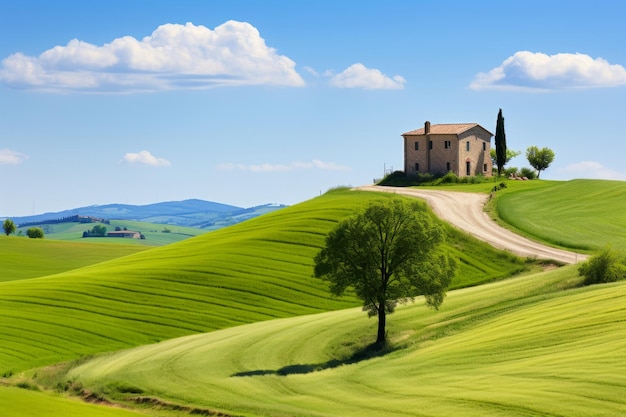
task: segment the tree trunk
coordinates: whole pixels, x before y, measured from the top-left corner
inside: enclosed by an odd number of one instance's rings
[[[385,306],[383,302],[379,307],[378,312],[378,329],[377,336],[376,345],[380,347],[384,346],[386,341],[386,330],[385,332],[386,324],[386,315]]]

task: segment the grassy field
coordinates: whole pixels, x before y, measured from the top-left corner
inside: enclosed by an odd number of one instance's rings
[[[353,307],[361,304],[353,297],[334,298],[329,295],[327,283],[312,277],[312,259],[322,246],[326,233],[342,218],[372,199],[393,197],[364,192],[340,191],[237,225],[174,244],[152,249],[103,263],[43,278],[0,283],[0,375],[104,351],[111,351],[191,334],[211,331],[248,323]],[[506,277],[527,266],[516,257],[497,251],[462,234],[458,234],[449,247],[461,260],[456,286],[471,285]]]
[[[93,242],[94,244],[86,245],[81,242],[71,242],[43,239],[32,239],[0,235],[0,281],[7,281],[41,277],[71,270],[136,253],[148,249],[146,246],[125,244],[114,245]]]
[[[54,409],[45,415],[117,416],[125,412],[82,404],[58,395],[8,387],[1,384],[35,385],[81,393],[84,388],[98,396],[116,399],[139,398],[138,409],[154,417],[222,412],[226,415],[263,416],[360,416],[365,414],[427,416],[552,416],[621,415],[626,413],[626,328],[624,324],[626,282],[582,288],[574,266],[533,274],[519,274],[532,264],[504,252],[497,251],[450,227],[447,247],[459,261],[460,269],[452,290],[438,312],[426,308],[421,301],[398,309],[387,321],[392,350],[379,358],[362,355],[362,349],[375,338],[376,321],[363,314],[355,297],[330,298],[325,282],[312,278],[312,259],[337,221],[376,198],[393,198],[390,194],[338,190],[247,222],[160,247],[130,246],[140,252],[125,256],[126,245],[102,244],[103,248],[120,248],[120,256],[102,263],[90,249],[100,243],[65,242],[0,237],[0,254],[11,253],[14,260],[34,263],[34,271],[0,283],[0,408],[7,417],[26,417],[23,405],[31,401],[33,409]],[[508,188],[497,193],[497,209],[506,208],[510,198],[539,194],[555,207],[550,196],[567,183],[546,181],[510,182]],[[624,213],[625,204],[606,190],[577,209],[594,217],[602,204]],[[447,188],[488,193],[492,183]],[[597,221],[594,239],[614,220],[603,217]],[[562,194],[571,197],[585,189],[575,183]],[[44,246],[77,244],[68,257],[68,247]],[[53,271],[51,257],[60,257]],[[603,181],[595,181],[595,189],[604,187]],[[36,369],[62,362],[66,365]],[[70,264],[83,257],[84,264]]]
[[[159,246],[170,244],[195,236],[207,233],[207,231],[202,229],[172,225],[156,224],[144,222],[121,220],[111,220],[110,224],[90,223],[65,223],[36,226],[42,228],[45,234],[46,239],[72,241],[87,243],[112,243],[130,245]],[[147,239],[99,238],[83,238],[82,236],[84,231],[90,230],[97,224],[106,227],[107,231],[114,231],[117,226],[121,229],[126,228],[129,230],[141,232]],[[16,234],[22,233],[25,237],[26,230],[31,226],[16,229]],[[164,232],[164,230],[169,230],[169,232]]]
[[[102,405],[94,405],[85,403],[76,399],[70,399],[29,390],[12,387],[0,387],[0,408],[3,416],[10,417],[31,417],[35,416],[58,417],[139,417],[143,414]]]
[[[626,182],[622,181],[575,180],[564,182],[555,182],[533,181],[527,182],[532,186],[524,187],[525,182],[521,182],[520,186],[500,192],[497,201],[497,214],[504,221],[527,234],[538,238],[551,244],[567,248],[583,250],[596,250],[608,244],[618,248],[626,248]],[[544,186],[533,185],[537,183]]]
[[[618,248],[626,248],[626,181],[584,180],[560,181],[535,180],[531,181],[519,181],[504,179],[480,184],[448,184],[436,187],[423,187],[442,190],[489,193],[496,184],[504,183],[507,187],[496,192],[489,208],[501,222],[519,233],[554,246],[581,251],[592,252],[608,244]]]
[[[369,341],[375,332],[375,322],[358,309],[354,309],[253,324],[169,341],[96,358],[72,370],[67,377],[96,391],[117,398],[153,397],[163,402],[190,405],[201,410],[219,411],[229,415],[260,416],[360,416],[374,414],[384,416],[587,416],[591,415],[618,416],[626,414],[626,329],[623,319],[626,314],[626,283],[572,289],[580,281],[574,265],[552,271],[451,292],[439,312],[429,310],[420,302],[403,307],[389,318],[389,332],[396,349],[383,356],[360,361],[351,360],[351,355]]]

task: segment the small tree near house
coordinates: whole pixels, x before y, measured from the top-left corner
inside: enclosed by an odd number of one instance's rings
[[[550,149],[546,147],[540,149],[536,146],[532,146],[527,149],[526,153],[527,159],[530,165],[537,170],[537,178],[539,178],[541,171],[547,169],[553,161],[555,156],[554,152]]]

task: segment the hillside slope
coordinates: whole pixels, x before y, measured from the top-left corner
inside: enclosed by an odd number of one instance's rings
[[[116,398],[154,398],[174,404],[190,404],[203,410],[243,416],[401,416],[591,416],[620,416],[626,413],[626,327],[622,324],[626,311],[626,283],[571,289],[580,282],[574,265],[552,271],[451,292],[438,313],[430,310],[420,302],[403,307],[389,317],[389,335],[397,350],[382,356],[360,361],[350,358],[376,332],[374,323],[359,308],[254,324],[164,342],[94,359],[70,372],[68,377],[95,391]]]
[[[574,180],[563,182],[552,182],[549,187],[525,190],[521,188],[504,192],[497,199],[497,212],[501,218],[521,232],[558,246],[588,250],[597,250],[608,244],[621,248],[626,248],[626,181],[588,180]]]
[[[30,239],[1,235],[0,240],[0,281],[7,281],[34,278],[60,273],[136,253],[148,249],[141,246],[121,243],[116,245],[94,242],[88,246],[78,242],[69,242],[44,239]]]
[[[339,191],[233,226],[170,245],[149,250],[130,256],[44,278],[0,283],[0,374],[71,359],[85,355],[151,343],[190,334],[207,332],[248,323],[353,307],[361,304],[351,296],[340,298],[330,296],[325,282],[312,277],[313,258],[323,244],[326,235],[338,221],[373,199],[393,197],[385,194]],[[460,260],[460,270],[454,285],[464,286],[505,277],[525,267],[519,259],[495,250],[455,231],[449,231],[453,237],[448,249]]]
[[[437,189],[403,188],[392,187],[366,186],[358,189],[369,191],[381,191],[410,196],[417,198],[425,199],[439,217],[469,234],[492,245],[497,248],[510,251],[520,256],[541,258],[564,263],[576,263],[585,259],[586,255],[554,248],[526,238],[507,229],[502,227],[485,213],[484,209],[489,197],[486,193],[477,193],[459,192]]]

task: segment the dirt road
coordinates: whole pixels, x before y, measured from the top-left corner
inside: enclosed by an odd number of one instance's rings
[[[483,211],[483,207],[487,200],[488,196],[483,194],[409,188],[375,186],[367,186],[357,187],[357,190],[387,192],[416,197],[426,200],[438,216],[460,229],[467,232],[497,248],[507,250],[524,257],[536,257],[542,259],[550,259],[569,264],[578,262],[586,259],[587,255],[580,254],[550,247],[536,242],[516,234],[500,226]]]

